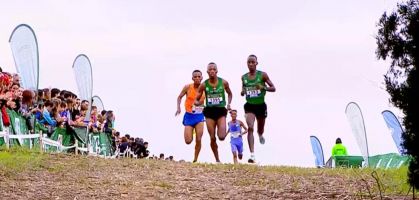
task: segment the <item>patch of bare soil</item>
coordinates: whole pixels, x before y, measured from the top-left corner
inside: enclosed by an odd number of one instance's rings
[[[14,173],[0,173],[0,187],[1,199],[259,199],[354,199],[371,198],[366,188],[374,182],[370,181],[362,182],[358,179],[336,175],[325,175],[324,170],[312,173],[296,173],[292,170],[268,170],[262,167],[252,166],[212,165],[183,163],[166,161],[125,159],[114,160],[68,155],[51,155],[36,169],[29,169]],[[379,198],[376,194],[373,198]],[[391,197],[392,200],[399,197]]]

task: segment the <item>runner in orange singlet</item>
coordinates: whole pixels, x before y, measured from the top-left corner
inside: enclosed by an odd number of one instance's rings
[[[180,106],[182,98],[186,95],[185,106],[185,112],[183,120],[183,124],[185,127],[184,131],[184,135],[185,143],[188,144],[192,143],[193,139],[194,131],[196,139],[194,157],[193,162],[197,162],[198,157],[201,149],[201,141],[203,133],[205,119],[203,114],[203,110],[204,106],[203,107],[205,96],[203,95],[200,100],[201,104],[202,105],[196,106],[194,104],[197,92],[202,80],[202,73],[198,70],[193,70],[192,77],[193,83],[185,85],[182,90],[177,99],[177,110],[175,116],[179,115],[181,112]]]

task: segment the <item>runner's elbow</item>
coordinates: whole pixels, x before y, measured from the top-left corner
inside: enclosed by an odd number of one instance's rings
[[[275,87],[271,87],[271,92],[275,92],[276,90],[276,88]]]

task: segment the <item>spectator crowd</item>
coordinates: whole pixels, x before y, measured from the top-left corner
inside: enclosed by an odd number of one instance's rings
[[[73,133],[72,142],[74,143],[77,137],[73,127],[87,127],[89,132],[96,133],[103,132],[107,135],[111,143],[112,152],[119,155],[128,154],[132,157],[141,158],[145,158],[149,157],[148,142],[143,139],[138,137],[134,138],[127,134],[121,137],[121,133],[114,128],[114,124],[115,116],[112,110],[101,110],[100,112],[96,106],[91,106],[90,117],[87,114],[89,110],[89,101],[85,100],[80,100],[77,95],[70,91],[62,90],[55,88],[44,88],[37,91],[27,90],[21,87],[21,81],[19,75],[5,72],[0,67],[0,94],[1,128],[7,128],[11,126],[11,121],[10,116],[14,113],[20,115],[24,118],[29,134],[32,134],[39,130],[47,134],[47,137],[51,137],[56,128],[64,128],[69,133]],[[149,159],[158,159],[154,155]],[[173,160],[173,156],[166,158]]]

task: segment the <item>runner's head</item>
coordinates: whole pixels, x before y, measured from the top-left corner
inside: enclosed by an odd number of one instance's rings
[[[209,78],[215,78],[217,77],[217,73],[218,71],[217,66],[214,62],[210,62],[207,67],[207,71]]]
[[[257,60],[257,56],[252,54],[253,55],[249,55],[247,61],[248,68],[250,72],[252,72],[256,70],[256,67],[258,63]]]
[[[233,121],[234,120],[237,118],[237,110],[232,110],[230,111],[230,115]]]
[[[194,70],[192,74],[192,79],[194,83],[195,84],[199,85],[201,83],[202,79],[202,72],[199,70]]]
[[[342,142],[340,138],[337,138],[336,140],[336,144],[342,144]]]

